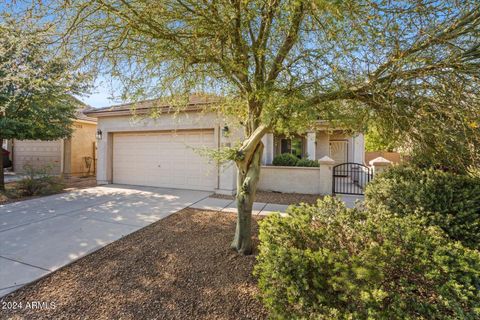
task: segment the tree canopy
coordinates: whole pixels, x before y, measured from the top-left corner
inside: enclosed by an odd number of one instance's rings
[[[67,59],[54,55],[48,43],[53,35],[47,26],[40,27],[23,21],[23,25],[11,19],[7,18],[0,22],[0,142],[4,139],[30,139],[51,140],[68,137],[71,133],[71,126],[76,110],[79,106],[79,101],[73,98],[72,94],[78,94],[85,89],[81,74],[72,69]],[[0,177],[0,188],[3,188],[3,168]]]
[[[245,139],[234,156],[239,173],[238,180],[239,225],[243,212],[250,213],[258,174],[258,155],[263,149],[261,137],[270,130],[298,131],[312,125],[319,119],[343,119],[346,124],[358,124],[360,120],[376,119],[379,126],[390,128],[392,132],[414,132],[416,124],[435,118],[437,114],[469,124],[478,112],[479,65],[480,61],[480,10],[478,0],[402,1],[370,0],[302,0],[228,0],[208,1],[186,0],[53,0],[36,4],[36,10],[42,11],[64,29],[63,40],[79,54],[79,62],[109,73],[120,80],[124,86],[123,97],[127,99],[159,96],[179,92],[204,91],[223,94],[233,98],[229,110],[245,128]]]

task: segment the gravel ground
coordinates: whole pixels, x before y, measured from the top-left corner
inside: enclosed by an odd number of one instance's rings
[[[185,209],[177,213],[121,239],[3,298],[3,302],[23,303],[23,309],[3,314],[2,318],[24,319],[265,319],[268,315],[257,298],[258,290],[252,272],[256,254],[249,256],[240,256],[228,248],[234,231],[236,215],[217,212]],[[43,310],[34,310],[26,308],[28,302],[38,301],[50,306]],[[256,236],[258,227],[255,219],[253,226]],[[255,236],[254,243],[256,248],[258,240]],[[51,303],[55,304],[55,308],[51,307]]]
[[[293,193],[287,193],[273,192],[257,191],[256,200],[254,201],[265,203],[284,204],[286,205],[302,203],[316,204],[318,199],[323,197],[320,195],[305,194]],[[220,195],[215,194],[210,197],[216,198],[229,199],[234,199],[234,196]]]

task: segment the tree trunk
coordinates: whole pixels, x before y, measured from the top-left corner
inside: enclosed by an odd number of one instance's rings
[[[4,175],[3,162],[3,138],[0,138],[0,148],[1,152],[0,153],[1,154],[0,159],[0,191],[4,191],[5,189]]]
[[[252,209],[256,194],[256,189],[259,178],[261,160],[264,147],[262,142],[259,142],[255,149],[254,153],[249,162],[238,161],[237,166],[238,171],[237,176],[237,194],[236,198],[237,202],[237,222],[235,236],[233,241],[231,247],[240,253],[246,255],[251,254],[252,250],[251,237],[251,221]]]

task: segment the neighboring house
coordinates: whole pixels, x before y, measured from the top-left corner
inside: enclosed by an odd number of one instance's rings
[[[37,168],[48,167],[52,174],[62,174],[66,176],[77,176],[89,174],[94,174],[95,170],[96,136],[96,119],[86,116],[84,112],[89,109],[79,109],[73,123],[73,132],[71,138],[51,141],[33,140],[11,140],[9,145],[13,155],[13,170],[17,173],[24,173],[27,165]]]
[[[197,151],[202,148],[219,148],[232,145],[241,139],[240,128],[231,128],[224,116],[208,107],[213,99],[197,96],[192,96],[188,105],[181,112],[167,105],[163,105],[157,100],[150,100],[137,103],[90,110],[86,112],[87,116],[98,118],[98,149],[97,184],[115,183],[119,184],[214,191],[225,194],[234,194],[236,187],[236,170],[233,164],[219,167]],[[265,147],[259,189],[303,193],[329,193],[331,189],[331,165],[328,175],[330,182],[329,188],[320,187],[322,178],[319,168],[277,167],[270,166],[276,154],[288,152],[316,160],[325,156],[333,158],[336,163],[355,162],[364,163],[364,143],[362,134],[350,135],[331,127],[326,122],[319,122],[317,127],[306,135],[289,138],[268,133],[263,140]],[[157,115],[152,118],[151,113]]]

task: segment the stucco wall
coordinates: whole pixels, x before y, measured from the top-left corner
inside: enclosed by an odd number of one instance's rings
[[[186,112],[177,114],[163,114],[154,119],[149,118],[135,119],[130,116],[99,117],[97,126],[102,132],[102,139],[98,141],[97,161],[97,183],[102,184],[111,183],[112,179],[112,162],[113,132],[119,132],[151,131],[172,130],[207,129],[214,129],[215,145],[231,146],[240,139],[240,135],[237,129],[230,125],[230,132],[228,136],[224,136],[221,129],[227,124],[227,120],[212,112],[199,113],[197,112]],[[236,182],[236,173],[235,166],[227,166],[218,170],[217,184],[217,188],[222,190],[223,193],[232,193],[235,188]]]
[[[59,174],[61,171],[61,162],[62,146],[63,140],[46,141],[36,140],[14,140],[13,149],[13,160],[14,172],[23,173],[26,165],[30,165],[35,168],[39,169],[48,168],[52,174]]]
[[[329,135],[327,131],[318,131],[316,135],[316,159],[320,159],[325,156],[330,156]]]
[[[274,191],[288,193],[295,193],[316,194],[320,194],[320,172],[319,168],[284,167],[278,166],[262,166],[260,172],[260,177],[258,185],[258,189],[264,191]]]
[[[82,175],[88,172],[85,161],[85,157],[90,157],[95,158],[96,127],[97,128],[96,123],[92,123],[80,121],[76,121],[73,125],[73,133],[71,139],[65,141],[65,160],[64,173],[68,175]],[[92,163],[90,170],[91,174],[94,174],[94,164]]]

